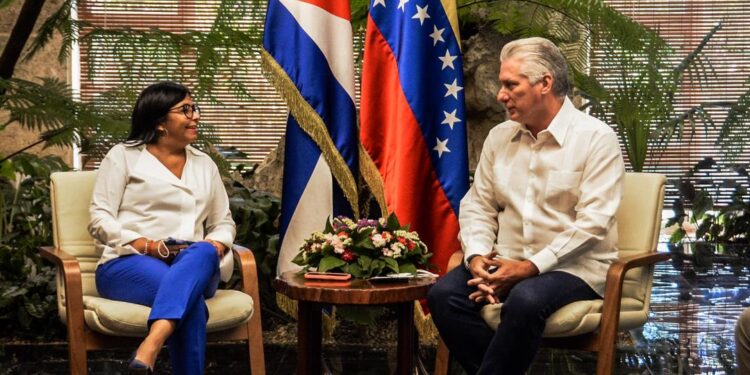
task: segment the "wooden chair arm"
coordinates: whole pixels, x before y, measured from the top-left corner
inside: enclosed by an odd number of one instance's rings
[[[240,245],[234,244],[232,248],[234,260],[239,266],[240,276],[242,280],[242,291],[249,294],[258,288],[257,267],[254,255],[251,250]]]
[[[78,259],[61,249],[49,246],[38,248],[42,257],[53,262],[62,274],[64,283],[66,308],[68,309],[68,316],[77,312],[81,317],[83,312],[82,301],[82,286],[80,266]]]
[[[67,322],[68,340],[78,342],[85,342],[84,334],[85,330],[83,307],[82,283],[80,265],[78,261],[75,257],[61,249],[49,246],[39,247],[40,256],[54,263],[62,275],[65,291],[65,302],[66,310],[65,314]]]
[[[463,260],[464,254],[462,250],[458,250],[453,253],[449,259],[448,264],[447,264],[445,273],[447,273],[463,263]]]
[[[243,292],[251,296],[253,303],[253,313],[247,325],[247,332],[248,344],[250,348],[250,353],[251,371],[253,375],[258,374],[265,374],[265,364],[263,346],[262,328],[261,319],[261,301],[259,293],[259,288],[256,261],[254,255],[251,250],[242,246],[235,244],[232,249],[235,262],[238,263],[242,280],[242,286]]]
[[[620,259],[611,264],[608,270],[605,285],[605,292],[603,302],[600,333],[603,337],[616,337],[616,333],[618,328],[623,284],[626,272],[630,269],[652,265],[658,262],[665,261],[670,258],[670,254],[662,253],[649,253]]]

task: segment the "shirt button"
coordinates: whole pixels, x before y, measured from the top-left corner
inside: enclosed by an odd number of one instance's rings
[[[523,223],[523,225],[527,226],[531,224],[530,223],[528,220],[524,220]]]

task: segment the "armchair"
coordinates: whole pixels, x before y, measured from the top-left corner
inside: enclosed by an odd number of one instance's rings
[[[86,228],[89,221],[89,209],[96,172],[60,172],[52,174],[51,191],[54,247],[40,247],[40,254],[57,265],[57,299],[60,318],[67,327],[70,369],[71,374],[87,374],[87,351],[130,346],[135,347],[147,333],[147,319],[151,309],[145,306],[106,299],[99,296],[95,288],[94,273],[100,254],[95,248],[94,243]],[[257,274],[254,256],[249,249],[235,246],[233,250],[235,261],[239,264],[242,281],[242,291],[230,290],[218,290],[213,298],[206,300],[210,316],[207,325],[208,341],[242,340],[247,342],[249,355],[249,365],[253,375],[265,375],[265,367],[260,316]]]
[[[656,253],[657,242],[661,224],[661,217],[665,188],[665,177],[659,174],[639,173],[625,173],[623,198],[617,214],[619,239],[619,259],[610,266],[607,274],[604,299],[600,300],[578,301],[565,306],[551,315],[547,320],[543,342],[544,346],[579,349],[598,352],[597,375],[612,374],[614,370],[615,348],[618,331],[626,331],[643,325],[647,321],[653,278],[654,263],[669,259],[669,255]],[[447,375],[449,352],[443,341],[439,340],[434,373],[438,375]],[[481,313],[488,326],[494,330],[500,323],[500,311],[502,304],[484,306]],[[452,255],[448,268],[450,270],[462,263],[463,253],[458,251]]]

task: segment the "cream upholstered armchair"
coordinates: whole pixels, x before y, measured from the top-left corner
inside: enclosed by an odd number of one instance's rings
[[[654,263],[668,259],[670,255],[655,253],[660,229],[665,186],[665,177],[659,174],[637,173],[625,173],[623,200],[617,213],[619,242],[619,260],[610,266],[606,280],[604,300],[578,301],[565,306],[549,317],[545,326],[543,346],[579,349],[598,352],[597,375],[612,374],[614,369],[615,347],[618,331],[626,331],[643,325],[647,321],[653,277]],[[500,323],[500,311],[502,304],[484,306],[481,313],[488,326],[495,330]],[[435,375],[445,375],[448,369],[449,351],[440,339],[436,360]],[[462,263],[463,255],[460,251],[452,255],[448,270]]]
[[[91,350],[129,346],[135,348],[147,332],[147,319],[151,309],[145,306],[102,298],[97,294],[94,278],[95,266],[100,256],[86,228],[90,218],[89,209],[96,172],[60,172],[52,175],[51,191],[54,247],[44,247],[40,249],[42,256],[56,264],[58,268],[57,285],[57,296],[60,318],[67,326],[70,367],[71,374],[87,374],[87,351]],[[241,340],[247,341],[250,367],[253,375],[265,375],[265,367],[261,327],[257,275],[254,257],[250,250],[236,246],[233,250],[235,260],[240,266],[243,291],[229,290],[218,290],[213,298],[206,300],[209,312],[207,327],[209,341]]]

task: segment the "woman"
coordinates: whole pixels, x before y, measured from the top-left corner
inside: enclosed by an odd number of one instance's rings
[[[172,82],[160,82],[147,87],[137,99],[132,115],[132,129],[127,141],[112,148],[102,162],[97,177],[90,209],[91,219],[88,229],[102,253],[96,272],[97,291],[103,297],[152,307],[148,321],[149,333],[135,352],[128,366],[131,372],[151,373],[162,346],[167,342],[173,371],[177,374],[200,374],[204,369],[207,313],[204,300],[214,295],[220,278],[225,281],[231,277],[233,262],[230,249],[235,235],[235,226],[230,213],[228,199],[216,165],[207,155],[189,145],[197,139],[200,108],[194,104],[188,88]],[[172,260],[164,240],[170,238],[193,242]]]

